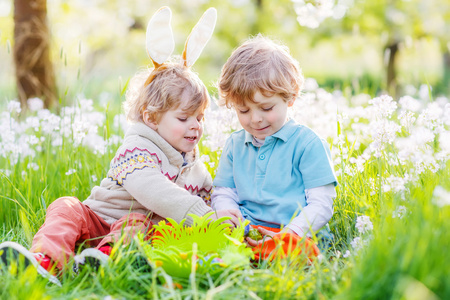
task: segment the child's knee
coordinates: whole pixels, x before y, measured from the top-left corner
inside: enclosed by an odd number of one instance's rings
[[[66,212],[70,210],[80,210],[82,206],[82,203],[75,197],[62,197],[57,199],[48,206],[47,213],[48,213],[52,211],[61,211]]]

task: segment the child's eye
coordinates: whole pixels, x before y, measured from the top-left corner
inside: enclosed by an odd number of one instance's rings
[[[179,121],[183,122],[187,121],[187,118],[177,118]]]
[[[238,109],[239,113],[244,114],[248,112],[250,110],[246,109],[248,110],[239,110]]]
[[[262,108],[263,111],[271,111],[272,110],[274,106],[272,106],[268,108]]]

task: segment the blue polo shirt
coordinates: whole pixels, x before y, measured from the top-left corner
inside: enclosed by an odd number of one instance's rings
[[[250,220],[251,224],[278,228],[282,225],[287,225],[293,217],[297,216],[306,204],[305,190],[337,182],[333,169],[329,149],[327,143],[308,127],[297,124],[291,119],[277,132],[271,136],[265,138],[264,145],[260,147],[256,147],[252,144],[253,136],[244,130],[234,132],[228,139],[224,147],[213,185],[218,186],[236,188],[239,199],[238,203],[243,217]]]

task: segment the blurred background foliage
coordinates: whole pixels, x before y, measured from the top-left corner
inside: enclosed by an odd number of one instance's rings
[[[130,77],[140,68],[152,66],[145,50],[145,30],[148,20],[158,8],[165,5],[170,6],[173,12],[172,24],[176,45],[175,54],[181,54],[187,36],[206,8],[215,7],[218,11],[218,19],[214,35],[194,67],[210,90],[212,94],[216,93],[215,83],[219,76],[221,67],[234,49],[248,37],[261,33],[281,41],[289,47],[294,57],[298,59],[306,77],[314,77],[322,87],[330,89],[350,87],[354,93],[367,92],[372,94],[387,91],[398,96],[407,92],[407,85],[430,84],[434,94],[449,94],[450,80],[450,2],[446,0],[379,0],[375,1],[353,0],[274,0],[191,0],[187,1],[127,0],[47,0],[47,14],[51,37],[51,58],[55,71],[60,103],[80,93],[97,101],[110,101],[105,93],[118,95]],[[17,97],[13,55],[14,35],[14,0],[0,0],[0,104]]]

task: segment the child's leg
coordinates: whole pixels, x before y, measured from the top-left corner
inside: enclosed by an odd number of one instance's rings
[[[40,252],[50,257],[57,264],[56,267],[61,270],[64,266],[74,254],[76,244],[91,239],[108,234],[111,226],[88,207],[80,202],[76,197],[63,197],[54,201],[47,209],[46,220],[34,237],[30,251],[35,253]],[[100,240],[94,240],[89,242],[90,245],[96,246]]]
[[[116,221],[111,225],[110,230],[102,240],[98,242],[96,248],[89,248],[82,251],[79,255],[75,256],[75,263],[74,268],[75,272],[79,272],[79,270],[83,269],[85,265],[89,265],[95,269],[102,265],[106,264],[112,249],[112,245],[123,238],[123,244],[129,244],[135,235],[140,232],[144,234],[146,241],[151,237],[147,234],[152,230],[153,223],[149,218],[142,214],[136,213],[131,213]]]
[[[153,223],[148,216],[138,213],[131,213],[121,218],[112,224],[110,229],[110,233],[104,238],[101,241],[97,246],[98,249],[106,245],[112,244],[120,240],[123,235],[125,235],[123,242],[125,244],[129,244],[134,236],[138,233],[143,233],[146,241],[152,236],[148,234],[152,229]]]

